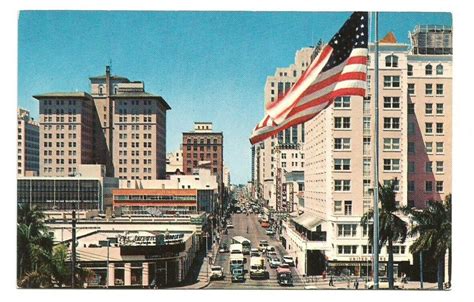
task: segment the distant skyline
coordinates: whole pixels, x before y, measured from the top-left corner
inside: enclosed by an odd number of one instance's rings
[[[277,67],[284,67],[292,64],[297,50],[315,44],[320,38],[327,42],[351,13],[245,12],[138,12],[58,11],[22,11],[19,18],[18,89],[19,106],[30,110],[34,117],[38,118],[38,104],[31,95],[57,91],[90,91],[88,77],[105,74],[105,67],[112,60],[112,74],[145,82],[146,91],[162,96],[172,108],[167,115],[167,153],[179,149],[183,132],[191,130],[195,121],[213,121],[215,130],[224,132],[224,163],[231,170],[231,183],[244,183],[250,179],[250,144],[248,139],[252,129],[263,115],[263,93],[266,77],[274,74]],[[400,43],[408,43],[408,32],[419,24],[452,25],[451,13],[380,13],[379,38],[392,30]]]

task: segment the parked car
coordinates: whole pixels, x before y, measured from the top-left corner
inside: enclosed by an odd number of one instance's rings
[[[227,246],[227,244],[223,243],[225,244],[221,244],[220,247],[219,252],[221,253],[225,253],[229,252],[229,250]]]
[[[389,289],[388,277],[380,277],[379,280],[379,289]],[[404,288],[404,284],[398,281],[394,280],[394,289],[402,289]],[[373,289],[374,287],[374,283],[373,281],[369,281],[366,285],[367,289]]]
[[[289,265],[290,266],[295,266],[295,264],[294,260],[291,256],[285,255],[287,256],[283,256],[283,258],[282,262]]]
[[[273,229],[267,229],[266,231],[266,235],[272,236],[276,234],[275,233]]]
[[[211,280],[215,280],[224,279],[224,272],[222,267],[220,266],[211,266],[211,274],[210,276]]]
[[[280,266],[281,262],[279,258],[275,257],[271,258],[269,262],[269,266],[272,268],[278,268]]]

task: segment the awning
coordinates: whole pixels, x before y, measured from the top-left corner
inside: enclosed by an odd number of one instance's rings
[[[311,231],[316,231],[316,227],[321,224],[324,220],[320,218],[314,216],[313,214],[309,213],[303,213],[303,214],[297,217],[292,218],[292,221],[302,226],[308,230]]]

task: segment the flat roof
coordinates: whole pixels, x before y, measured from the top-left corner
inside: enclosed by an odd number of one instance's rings
[[[132,91],[130,92],[121,92],[118,94],[111,95],[111,98],[116,99],[129,98],[133,97],[134,98],[139,98],[156,99],[160,101],[164,107],[168,110],[172,109],[169,105],[161,96],[152,94],[147,92],[140,92]]]
[[[86,92],[80,91],[82,92],[51,92],[42,94],[34,95],[32,96],[37,99],[54,98],[69,98],[73,97],[78,98],[83,98],[92,99],[92,96]]]

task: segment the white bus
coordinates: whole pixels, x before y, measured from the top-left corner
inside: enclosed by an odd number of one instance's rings
[[[242,244],[238,243],[232,243],[229,248],[230,254],[243,254],[243,248]]]
[[[235,244],[241,244],[242,246],[242,253],[246,255],[250,254],[251,246],[251,241],[246,238],[242,236],[236,236],[232,238],[232,243]]]

